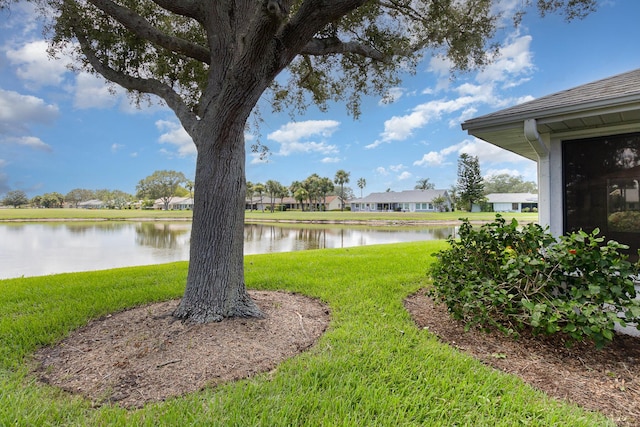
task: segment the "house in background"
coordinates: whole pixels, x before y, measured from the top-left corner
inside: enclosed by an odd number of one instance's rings
[[[640,69],[589,83],[486,115],[465,121],[462,126],[469,134],[537,162],[538,168],[539,221],[541,225],[548,225],[552,233],[557,235],[582,229],[589,232],[596,228],[600,229],[602,235],[630,246],[630,259],[637,259],[637,252],[640,247],[640,207],[636,199],[640,200]]]
[[[372,193],[363,198],[349,201],[352,212],[387,212],[391,211],[412,212],[427,212],[450,211],[452,203],[447,190],[427,189],[429,190],[409,190],[398,192],[390,192]]]
[[[192,210],[194,202],[192,198],[188,197],[172,197],[169,202],[168,206],[168,210]],[[154,201],[154,209],[162,210],[165,208],[164,199],[158,199]]]
[[[77,204],[77,208],[88,209],[102,209],[106,207],[104,202],[101,200],[93,199],[86,201],[80,202]]]
[[[301,202],[292,197],[276,198],[274,201],[274,210],[278,210],[281,206],[286,210],[298,210],[309,211],[313,209],[315,211],[323,211],[340,210],[340,200],[338,196],[333,195],[331,196],[327,196],[311,206],[308,200],[304,200]],[[254,196],[250,199],[245,199],[245,210],[266,211],[271,209],[271,198],[268,196],[258,197]]]
[[[492,193],[485,196],[486,202],[490,207],[492,212],[537,212],[538,208],[538,195],[530,193]],[[474,203],[472,206],[472,212],[481,212],[481,205]]]

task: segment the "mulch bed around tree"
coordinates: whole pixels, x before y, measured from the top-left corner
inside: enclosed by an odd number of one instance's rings
[[[405,306],[418,326],[428,330],[444,342],[499,370],[518,376],[534,387],[558,399],[574,403],[590,410],[599,411],[613,419],[621,426],[640,426],[640,338],[617,333],[611,344],[600,351],[588,343],[578,343],[567,349],[562,338],[535,336],[524,333],[517,341],[498,332],[489,333],[477,330],[464,331],[464,325],[450,316],[444,304],[435,304],[422,290],[406,299]]]
[[[301,352],[313,345],[326,329],[331,317],[327,306],[316,300],[305,296],[281,292],[249,291],[250,295],[266,315],[265,319],[226,319],[220,323],[192,324],[177,321],[170,315],[178,304],[177,300],[148,305],[113,314],[91,322],[56,345],[42,349],[36,353],[36,373],[41,380],[69,392],[81,394],[97,405],[112,402],[128,408],[140,407],[149,402],[160,401],[221,383],[245,378],[274,369],[280,362]]]

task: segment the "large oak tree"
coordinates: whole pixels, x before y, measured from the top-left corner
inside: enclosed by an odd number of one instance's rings
[[[79,68],[102,75],[108,80],[129,90],[137,101],[147,93],[159,97],[173,110],[197,148],[193,223],[188,276],[185,294],[174,316],[198,322],[217,321],[229,316],[261,316],[260,311],[245,291],[243,263],[243,230],[245,187],[245,125],[258,100],[268,92],[275,108],[302,107],[312,102],[326,109],[328,101],[343,100],[356,117],[360,112],[360,97],[369,94],[383,95],[386,89],[397,84],[400,73],[411,71],[424,54],[438,53],[448,57],[457,69],[462,70],[485,65],[495,50],[490,42],[500,21],[496,14],[495,1],[486,0],[47,0],[32,0],[46,6],[44,17],[49,18],[53,53],[66,47],[75,49]],[[565,11],[567,18],[584,15],[596,7],[593,0],[522,0],[520,4],[525,9],[535,3],[541,12]],[[0,7],[6,7],[15,0],[0,0]]]

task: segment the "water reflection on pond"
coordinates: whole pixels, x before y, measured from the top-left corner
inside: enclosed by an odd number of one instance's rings
[[[157,264],[188,259],[191,222],[65,222],[61,223],[0,223],[0,279],[5,278],[94,270],[137,265]],[[453,226],[435,227],[383,227],[304,225],[280,225],[246,224],[244,234],[245,254],[253,254],[329,248],[339,248],[377,244],[443,239],[456,232]]]

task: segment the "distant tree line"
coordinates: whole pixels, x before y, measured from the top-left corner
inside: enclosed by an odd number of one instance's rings
[[[142,207],[152,207],[155,201],[160,199],[167,210],[173,197],[193,197],[194,181],[187,178],[183,173],[169,170],[156,171],[138,182],[135,195],[118,190],[101,189],[95,190],[76,188],[63,195],[57,192],[46,193],[29,199],[24,191],[20,190],[9,191],[1,201],[3,205],[17,207],[28,205],[33,207],[58,208],[65,206],[78,207],[80,203],[92,200],[100,200],[105,208],[118,209],[130,207],[135,203],[141,202]],[[322,177],[315,173],[301,181],[295,180],[288,187],[275,180],[268,180],[264,183],[246,182],[246,197],[249,201],[257,197],[262,207],[268,202],[271,211],[275,211],[277,202],[281,203],[284,198],[291,197],[301,204],[307,204],[312,211],[326,205],[327,196],[338,196],[342,210],[345,206],[347,201],[355,198],[353,190],[344,184],[350,183],[350,172],[341,169],[336,172],[334,178]],[[536,182],[524,181],[520,175],[501,174],[493,175],[483,179],[481,176],[478,158],[462,153],[458,162],[458,180],[448,191],[453,203],[460,208],[471,209],[472,203],[481,203],[487,194],[496,193],[537,193]],[[436,188],[429,178],[421,178],[416,182],[415,189],[426,190]],[[359,178],[357,182],[361,199],[367,183],[364,178]]]

